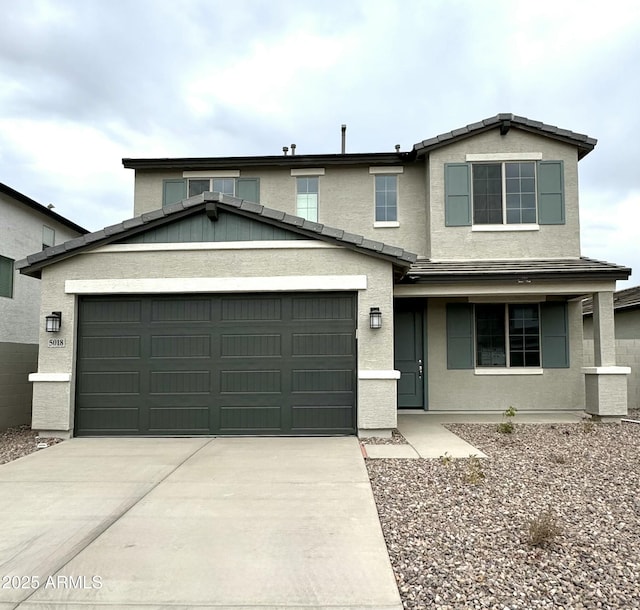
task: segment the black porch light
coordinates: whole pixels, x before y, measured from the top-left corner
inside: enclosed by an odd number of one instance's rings
[[[382,324],[382,313],[378,307],[371,307],[369,315],[370,317],[370,329],[377,329],[381,328]]]
[[[61,311],[55,311],[45,317],[45,328],[47,332],[59,332],[61,327]]]

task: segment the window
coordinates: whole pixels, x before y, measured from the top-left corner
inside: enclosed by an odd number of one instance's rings
[[[397,221],[397,175],[375,175],[375,222]]]
[[[0,256],[0,297],[4,297],[13,298],[13,285],[14,263],[13,259]]]
[[[163,179],[163,207],[179,202],[188,197],[195,196],[208,191],[216,191],[223,194],[235,196],[244,200],[259,203],[259,178],[211,177],[195,177],[193,178],[171,179]]]
[[[214,178],[210,179],[190,179],[188,182],[189,187],[187,192],[189,197],[195,196],[207,191],[214,191],[233,196],[235,196],[235,178]]]
[[[56,245],[55,244],[55,230],[45,225],[43,226],[42,243],[42,249]]]
[[[467,163],[445,163],[445,225],[449,227],[456,226],[473,226],[479,231],[506,230],[537,230],[540,225],[565,225],[564,179],[563,161],[531,160],[542,153],[523,153],[524,160],[504,160],[505,155],[467,154]],[[494,160],[493,156],[500,157]]]
[[[506,224],[513,224],[536,223],[536,187],[535,170],[536,164],[532,162],[507,162],[503,163],[484,163],[472,165],[473,220],[474,224],[503,224],[506,218]]]
[[[476,365],[480,367],[540,367],[540,335],[539,308],[538,304],[514,305],[489,304],[475,306],[476,350]]]
[[[317,222],[318,218],[318,177],[311,177],[301,176],[296,178],[297,188],[296,213],[297,215],[310,221]]]

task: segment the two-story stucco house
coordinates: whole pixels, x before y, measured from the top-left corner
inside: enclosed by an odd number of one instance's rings
[[[626,413],[626,369],[615,365],[612,297],[616,281],[630,276],[627,267],[580,257],[577,164],[597,143],[587,136],[509,114],[500,115],[415,144],[408,152],[208,158],[124,159],[124,166],[135,170],[134,218],[32,256],[19,264],[23,274],[43,279],[42,313],[61,311],[63,349],[41,349],[38,373],[34,375],[34,427],[52,434],[100,435],[385,434],[396,425],[397,409],[456,410],[584,410],[605,417]],[[594,297],[594,367],[583,368],[581,298]],[[41,345],[49,338],[42,329]]]
[[[88,231],[28,197],[0,182],[0,429],[30,423],[32,388],[27,375],[37,369],[40,321],[40,282],[36,279],[17,273],[14,268],[14,263],[32,253],[87,233]]]

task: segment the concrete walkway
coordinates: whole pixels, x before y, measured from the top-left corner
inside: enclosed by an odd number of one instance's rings
[[[0,467],[0,575],[8,577],[9,588],[0,588],[0,610],[85,610],[89,608],[152,610],[157,609],[313,609],[402,610],[357,438],[241,438],[235,439],[73,439]]]
[[[502,413],[444,413],[415,411],[403,411],[398,414],[398,429],[407,441],[409,445],[365,445],[366,456],[373,459],[380,458],[405,459],[436,458],[446,455],[453,458],[487,457],[484,453],[444,427],[445,423],[492,423],[497,424],[505,420]],[[583,412],[573,411],[564,412],[527,412],[517,413],[513,420],[515,424],[522,423],[579,423],[583,417]]]

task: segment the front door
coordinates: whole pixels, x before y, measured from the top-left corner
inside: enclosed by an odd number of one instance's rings
[[[394,307],[394,368],[402,373],[397,385],[397,408],[426,408],[425,398],[426,380],[426,366],[424,354],[424,301],[417,302],[413,301],[396,300]]]

